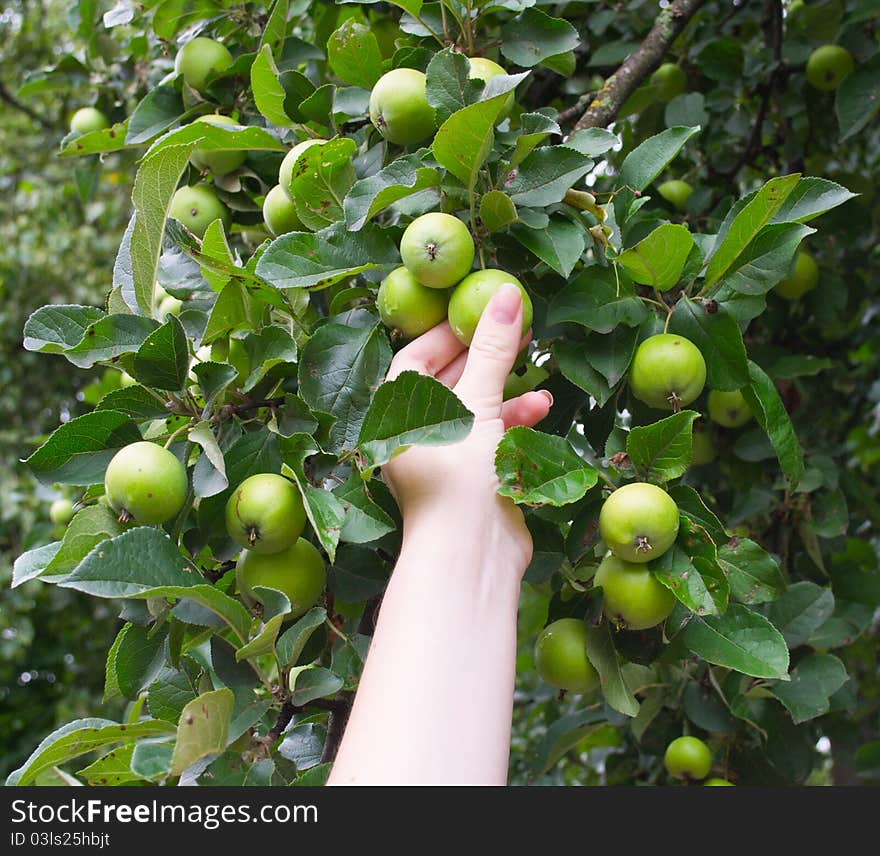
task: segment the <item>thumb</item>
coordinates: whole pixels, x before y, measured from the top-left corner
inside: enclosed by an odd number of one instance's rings
[[[504,383],[513,366],[521,343],[523,309],[520,289],[512,281],[500,285],[493,295],[481,316],[470,347],[464,371],[455,391],[478,417],[492,419],[500,416],[503,399],[503,389]]]

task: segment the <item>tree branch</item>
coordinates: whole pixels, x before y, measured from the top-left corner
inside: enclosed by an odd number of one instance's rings
[[[619,68],[606,82],[593,101],[575,125],[574,130],[606,126],[613,121],[624,102],[635,90],[660,64],[668,48],[683,30],[692,17],[704,4],[705,0],[675,0],[670,6],[660,12],[653,27],[637,50],[630,55]]]
[[[6,103],[13,108],[24,114],[45,128],[53,128],[52,124],[29,107],[21,102],[11,93],[3,82],[0,82],[0,100]]]

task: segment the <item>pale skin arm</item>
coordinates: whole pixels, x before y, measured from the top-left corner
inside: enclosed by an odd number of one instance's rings
[[[383,600],[368,658],[329,784],[506,784],[515,674],[517,603],[522,576],[531,558],[532,543],[521,513],[510,500],[498,496],[494,462],[495,448],[505,429],[513,425],[533,425],[545,417],[553,400],[547,392],[532,392],[502,403],[503,385],[521,346],[522,305],[518,288],[506,285],[500,288],[482,316],[472,347],[465,351],[445,322],[404,348],[393,360],[389,379],[408,369],[432,375],[451,387],[475,416],[474,428],[463,442],[447,447],[411,447],[382,470],[400,506],[404,519],[402,550]]]

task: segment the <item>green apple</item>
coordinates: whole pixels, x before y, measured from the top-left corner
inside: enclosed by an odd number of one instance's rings
[[[676,778],[698,780],[704,779],[711,769],[712,759],[709,747],[699,738],[688,736],[682,736],[672,741],[667,748],[664,758],[664,763],[669,774]]]
[[[547,370],[529,362],[522,373],[515,371],[511,372],[505,381],[503,389],[503,399],[506,401],[533,390],[549,377]]]
[[[171,295],[167,295],[161,302],[157,308],[157,313],[160,320],[164,321],[168,315],[179,316],[183,305],[182,301]]]
[[[264,473],[246,478],[233,492],[226,503],[225,516],[228,533],[238,544],[256,553],[271,554],[285,550],[295,543],[302,533],[306,520],[304,505],[298,488],[294,483],[278,474]]]
[[[208,171],[215,175],[223,175],[238,169],[244,162],[246,158],[246,152],[241,150],[225,150],[201,148],[196,148],[192,153],[190,160],[192,164],[202,171]],[[240,124],[230,117],[219,114],[210,114],[198,117],[195,121],[204,123],[229,127],[236,127]]]
[[[291,232],[303,230],[303,225],[297,214],[295,206],[289,195],[284,190],[281,185],[276,185],[266,195],[262,208],[263,215],[266,226],[269,232],[275,237]]]
[[[454,285],[465,277],[471,269],[475,254],[474,243],[468,228],[461,220],[449,214],[434,212],[419,216],[411,222],[404,232],[400,244],[400,253],[405,266],[421,284],[432,288],[445,289]]]
[[[183,507],[187,497],[188,485],[186,470],[176,456],[153,442],[139,441],[124,447],[111,459],[105,474],[105,491],[110,505],[119,515],[122,522],[133,521],[138,524],[161,524],[176,516]]]
[[[449,296],[447,291],[433,288],[429,288],[419,283],[406,267],[402,266],[393,271],[382,281],[377,296],[377,306],[381,319],[387,327],[398,330],[407,338],[415,338],[440,323],[446,318]]]
[[[534,651],[534,659],[537,672],[544,682],[555,688],[576,693],[586,693],[599,686],[599,675],[587,657],[586,648],[586,628],[582,620],[571,618],[565,618],[556,621],[544,628],[538,637]]]
[[[692,436],[692,446],[691,465],[696,466],[707,464],[715,459],[717,452],[710,433],[706,430],[694,430]]]
[[[604,502],[599,514],[599,531],[602,539],[613,554],[624,561],[640,564],[660,557],[675,543],[679,527],[679,511],[675,502],[664,490],[650,483],[636,482],[617,488]]]
[[[676,603],[676,598],[670,590],[656,579],[646,565],[626,562],[609,553],[601,563],[594,577],[594,585],[602,587],[603,592],[604,614],[611,621],[630,630],[642,630],[656,626],[666,619]]]
[[[672,179],[661,183],[658,187],[658,193],[671,204],[680,212],[684,212],[688,200],[693,191],[692,187],[688,182],[678,179]]]
[[[485,57],[471,57],[469,61],[469,78],[481,80],[486,84],[494,77],[507,74],[506,70],[499,64]],[[513,107],[515,99],[515,91],[510,91],[504,99],[502,108],[495,123],[503,121],[510,113]]]
[[[650,81],[657,99],[664,103],[668,102],[685,91],[687,82],[686,74],[679,66],[673,63],[663,63],[651,76]]]
[[[315,138],[301,141],[295,145],[285,156],[281,164],[279,171],[279,185],[289,198],[293,198],[290,189],[293,177],[294,166],[302,153],[313,145],[326,142],[324,139]]]
[[[703,784],[703,786],[734,786],[733,783],[723,778],[716,778],[707,779]]]
[[[71,500],[62,498],[52,502],[49,508],[49,515],[51,522],[57,526],[66,527],[70,522],[75,514],[74,505]]]
[[[747,401],[739,390],[729,391],[711,390],[707,397],[707,408],[710,419],[725,428],[737,428],[743,426],[753,418],[753,414]]]
[[[221,43],[207,37],[196,37],[185,44],[177,54],[175,62],[175,70],[182,75],[187,84],[197,90],[202,90],[208,78],[223,72],[232,65],[234,60],[228,49]]]
[[[70,125],[70,130],[81,135],[95,131],[108,128],[110,124],[105,114],[96,108],[92,107],[85,107],[77,110],[71,118]]]
[[[169,216],[179,221],[198,237],[202,238],[209,225],[219,218],[227,229],[231,221],[231,215],[228,209],[211,188],[203,185],[180,187],[173,196],[169,210]]]
[[[853,57],[848,50],[838,45],[825,45],[815,49],[808,59],[806,66],[806,79],[814,88],[824,91],[832,91],[837,89],[840,84],[854,69]]]
[[[777,283],[774,289],[776,294],[786,300],[793,301],[800,299],[803,295],[817,286],[819,275],[818,265],[810,254],[804,251],[799,251],[796,257],[794,269],[791,275]]]
[[[695,400],[703,390],[707,372],[705,360],[697,347],[685,337],[672,334],[657,334],[643,341],[636,350],[629,372],[629,385],[635,397],[651,407],[664,410],[677,410]]]
[[[533,318],[533,309],[530,297],[518,279],[503,271],[496,269],[477,270],[460,282],[453,291],[449,304],[448,316],[450,325],[457,338],[464,344],[470,345],[482,314],[497,289],[504,283],[513,283],[521,290],[523,305],[523,317],[522,330],[523,336],[530,329]]]
[[[402,145],[410,145],[420,143],[431,137],[436,129],[436,118],[434,108],[429,105],[426,96],[426,78],[423,72],[409,68],[397,68],[386,73],[377,81],[371,93],[369,104],[370,119],[381,135],[390,142]]]
[[[306,612],[318,601],[326,583],[326,569],[320,553],[312,544],[303,538],[299,538],[294,544],[282,551],[270,554],[263,554],[248,550],[243,550],[236,564],[236,579],[240,593],[247,603],[260,602],[260,595],[253,590],[259,586],[282,591],[291,602],[290,618],[297,618]]]

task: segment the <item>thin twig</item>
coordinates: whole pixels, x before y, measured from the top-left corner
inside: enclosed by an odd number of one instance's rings
[[[21,102],[11,93],[3,82],[0,82],[0,100],[6,103],[13,108],[26,115],[46,129],[52,128],[53,124],[37,113],[31,108]]]

